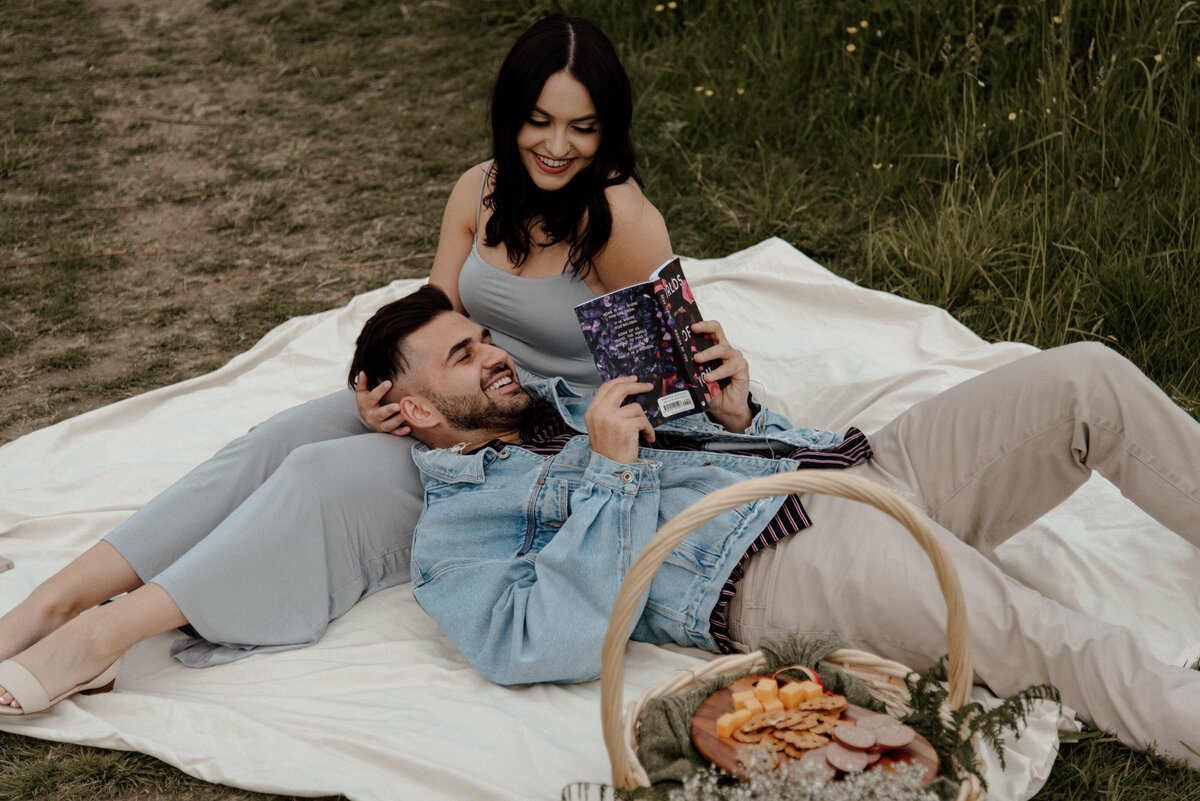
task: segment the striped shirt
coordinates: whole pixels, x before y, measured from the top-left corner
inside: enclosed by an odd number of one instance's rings
[[[772,519],[749,547],[727,578],[710,617],[710,633],[722,654],[738,652],[730,636],[727,617],[728,606],[736,591],[736,583],[743,577],[746,564],[754,554],[811,525],[812,522],[796,495],[788,495]],[[761,458],[791,458],[799,463],[798,468],[846,468],[871,457],[872,451],[864,433],[851,426],[840,444],[832,449],[819,451],[799,446],[788,453],[749,451],[722,451],[735,455],[749,455]],[[532,409],[520,433],[521,440],[515,445],[539,455],[550,456],[557,455],[574,436],[581,436],[568,426],[551,406],[539,404]],[[695,451],[703,450],[700,445],[680,435],[664,435],[657,431],[655,447],[666,450]],[[509,444],[495,439],[486,445],[498,450]]]

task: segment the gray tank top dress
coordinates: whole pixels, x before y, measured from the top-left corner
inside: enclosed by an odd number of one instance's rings
[[[574,312],[574,306],[597,296],[571,269],[545,278],[526,278],[506,269],[497,268],[484,260],[478,249],[480,235],[478,222],[484,184],[481,183],[476,239],[461,269],[458,280],[459,297],[470,318],[490,331],[494,342],[512,356],[522,377],[544,377],[563,376],[574,391],[587,395],[593,393],[602,382]]]

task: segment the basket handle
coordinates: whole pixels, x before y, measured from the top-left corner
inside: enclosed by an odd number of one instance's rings
[[[721,489],[697,501],[659,529],[629,569],[617,596],[603,646],[601,672],[601,709],[603,734],[615,786],[625,786],[621,777],[629,775],[626,752],[622,747],[621,725],[624,664],[624,654],[633,624],[633,617],[641,597],[665,559],[682,540],[713,517],[746,502],[770,496],[807,492],[833,495],[864,502],[892,516],[909,530],[931,561],[948,608],[947,622],[949,703],[954,709],[967,703],[973,681],[973,656],[965,602],[955,566],[920,512],[893,493],[865,479],[840,470],[804,469],[770,476],[744,480]]]

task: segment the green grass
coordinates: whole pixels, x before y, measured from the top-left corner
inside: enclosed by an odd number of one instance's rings
[[[1100,339],[1129,356],[1194,413],[1200,398],[1200,270],[1200,6],[1162,0],[1057,5],[1034,0],[995,3],[921,2],[754,3],[731,0],[663,8],[574,1],[566,8],[596,20],[617,40],[638,90],[638,136],[650,195],[665,213],[678,252],[713,257],[775,235],[785,238],[842,275],[869,286],[942,306],[986,338],[1020,340],[1043,348],[1081,339]]]
[[[983,337],[1049,346],[1087,338],[1106,342],[1131,358],[1194,415],[1200,406],[1200,4],[1167,0],[1053,2],[686,0],[668,4],[569,0],[565,9],[595,19],[615,41],[636,88],[635,132],[647,194],[665,214],[677,253],[716,257],[779,235],[850,281],[944,307]],[[552,5],[536,1],[456,0],[422,4],[340,0],[210,0],[198,17],[160,15],[135,2],[108,11],[83,0],[13,0],[0,6],[0,266],[0,282],[0,395],[25,399],[0,411],[0,431],[54,419],[213,369],[286,318],[342,304],[353,294],[429,270],[445,195],[462,169],[487,155],[486,94],[496,66],[519,31]],[[0,798],[259,798],[190,779],[148,757],[60,746],[0,735]],[[1098,737],[1067,745],[1039,799],[1200,800],[1196,776]],[[144,241],[146,219],[169,211],[160,241]],[[209,170],[163,170],[169,158]]]

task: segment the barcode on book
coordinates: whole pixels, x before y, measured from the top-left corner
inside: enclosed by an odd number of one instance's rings
[[[679,391],[661,397],[658,401],[659,410],[664,417],[683,412],[693,410],[695,406],[694,402],[689,392],[685,391]]]

